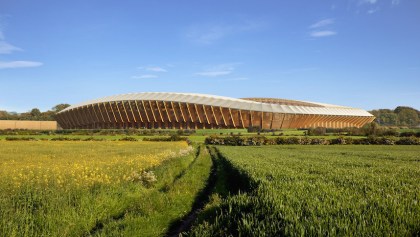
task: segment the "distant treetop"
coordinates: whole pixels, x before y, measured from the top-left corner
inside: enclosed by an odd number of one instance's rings
[[[381,125],[386,126],[399,126],[418,127],[420,124],[420,111],[410,107],[404,106],[397,106],[394,110],[386,109],[381,109],[369,111],[371,113],[376,117],[375,122]]]
[[[69,104],[59,104],[55,106],[50,110],[43,112],[41,112],[38,108],[34,108],[29,111],[24,113],[20,113],[4,111],[0,111],[0,120],[25,120],[46,121],[54,121],[55,119],[55,114],[64,109],[70,106]]]

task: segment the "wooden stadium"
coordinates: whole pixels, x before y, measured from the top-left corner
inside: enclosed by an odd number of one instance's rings
[[[258,127],[264,129],[306,128],[313,127],[342,128],[347,127],[360,127],[374,120],[374,116],[365,110],[342,106],[319,103],[271,98],[246,98],[240,99],[203,94],[156,92],[148,92],[146,93],[133,93],[106,97],[74,105],[57,114],[57,121],[62,128],[67,129],[146,128],[208,129],[217,128],[239,128]]]

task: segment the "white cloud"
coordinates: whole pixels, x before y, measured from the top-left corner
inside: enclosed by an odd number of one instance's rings
[[[334,24],[334,19],[328,18],[330,19],[324,19],[317,22],[311,25],[309,28],[316,28],[323,27],[329,25]]]
[[[144,74],[146,75],[134,76],[130,77],[133,79],[147,79],[156,78],[159,76],[148,74]]]
[[[226,26],[212,26],[205,29],[200,29],[200,27],[196,27],[196,28],[191,30],[187,33],[187,37],[192,41],[196,43],[203,44],[211,44],[220,39],[231,33],[232,29],[230,27]]]
[[[208,77],[214,77],[232,74],[235,69],[235,67],[234,66],[239,64],[241,63],[229,63],[227,64],[221,64],[208,68],[205,70],[201,72],[195,73],[195,75],[203,76]]]
[[[334,31],[326,30],[322,31],[312,31],[310,34],[311,37],[316,37],[314,38],[323,37],[332,36],[338,34]]]
[[[328,18],[319,21],[309,26],[309,28],[313,29],[315,29],[308,33],[312,37],[319,38],[317,37],[322,37],[331,36],[337,34],[335,31],[329,29],[334,23],[334,19],[330,18]]]
[[[151,66],[149,67],[145,67],[144,69],[148,71],[159,72],[167,72],[167,70],[161,67],[155,66]]]
[[[9,54],[13,52],[14,51],[21,51],[23,50],[19,48],[8,43],[4,41],[0,41],[0,54]]]
[[[391,4],[392,2],[392,5],[399,5],[401,1],[399,0],[392,0]]]
[[[140,67],[137,68],[140,69],[147,71],[158,72],[166,72],[168,71],[164,68],[157,66],[142,66]]]
[[[20,60],[18,61],[0,61],[0,69],[8,69],[19,68],[38,67],[43,65],[43,63],[42,62],[30,61],[24,61]],[[5,37],[2,28],[2,22],[0,22],[0,54],[10,54],[14,52],[15,51],[23,51],[22,49],[15,46],[5,41]],[[1,19],[1,14],[0,16],[0,21]]]
[[[195,43],[207,45],[212,44],[228,36],[243,32],[249,32],[259,30],[264,28],[265,24],[261,22],[255,21],[249,21],[236,24],[207,24],[195,25],[191,27],[188,31],[186,35],[189,40]]]
[[[232,71],[205,71],[207,72],[202,72],[196,73],[196,75],[210,77],[215,77],[219,76],[228,75],[232,73]]]
[[[378,10],[379,12],[379,8],[373,8],[375,9],[371,9],[367,11],[368,14],[372,14],[377,12]]]
[[[23,50],[17,47],[12,45],[13,44],[8,43],[5,41],[5,37],[0,23],[0,54],[9,54],[13,52],[14,51],[21,51]]]
[[[18,61],[0,61],[0,69],[15,68],[19,68],[38,67],[43,65],[43,63],[42,62],[30,61],[24,61],[20,60]],[[23,50],[8,43],[3,41],[0,41],[0,54],[9,54],[15,51],[23,51]]]
[[[361,0],[360,3],[365,4],[365,3],[368,4],[373,4],[377,3],[377,0]]]
[[[40,62],[30,61],[10,61],[8,62],[4,61],[0,61],[0,69],[13,68],[21,68],[34,67],[38,67],[43,65],[44,64]]]

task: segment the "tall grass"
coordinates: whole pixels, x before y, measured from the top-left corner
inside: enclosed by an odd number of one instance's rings
[[[163,198],[155,199],[157,195],[163,187],[180,192],[177,180],[186,175],[178,176],[195,160],[195,156],[185,142],[158,143],[150,142],[50,142],[45,141],[35,142],[22,142],[0,141],[0,221],[0,232],[2,236],[68,236],[99,235],[103,232],[118,233],[125,233],[116,223],[123,223],[130,236],[138,236],[142,229],[148,229],[151,235],[164,234],[170,223],[190,210],[192,201],[176,208],[169,208],[169,202]],[[193,184],[184,197],[191,201],[206,182],[206,174],[200,173],[201,180],[193,176],[183,183]],[[146,219],[161,220],[154,225],[142,225],[130,227],[130,220],[136,220],[139,216]],[[168,196],[174,200],[178,200],[176,195]],[[149,172],[152,168],[156,173]],[[171,209],[171,213],[164,212]]]
[[[314,236],[347,236],[351,235],[368,236],[414,236],[420,234],[420,151],[420,147],[392,146],[331,146],[327,147],[317,146],[290,146],[250,147],[219,147],[223,161],[233,169],[242,174],[240,178],[251,184],[257,184],[251,190],[230,196],[212,206],[214,210],[212,215],[206,212],[206,217],[193,228],[189,235],[194,236]],[[238,180],[225,180],[236,183]]]

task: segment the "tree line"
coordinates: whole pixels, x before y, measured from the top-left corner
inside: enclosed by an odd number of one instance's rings
[[[394,110],[386,109],[381,109],[368,111],[376,117],[375,122],[382,126],[399,126],[416,127],[420,125],[420,111],[410,107],[402,106],[397,106]]]
[[[55,117],[56,113],[57,113],[66,108],[70,106],[69,104],[59,104],[55,106],[50,110],[43,112],[41,112],[38,108],[34,108],[28,112],[20,113],[4,111],[0,110],[0,120],[22,120],[43,121],[52,121],[56,120]]]

